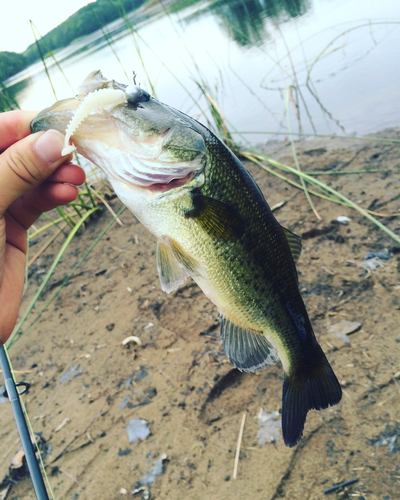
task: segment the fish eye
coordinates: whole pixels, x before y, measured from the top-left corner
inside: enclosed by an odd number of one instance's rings
[[[136,106],[140,103],[149,101],[150,100],[150,96],[146,91],[135,85],[131,85],[127,87],[126,87],[125,91],[127,98],[128,103]]]

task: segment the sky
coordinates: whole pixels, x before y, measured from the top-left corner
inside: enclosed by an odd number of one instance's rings
[[[0,17],[0,51],[23,52],[34,40],[33,34],[28,20],[32,20],[41,34],[43,36],[65,20],[82,7],[91,2],[89,0],[12,0],[7,2],[7,6],[2,8],[2,14]],[[0,5],[6,2],[6,0],[0,0]]]

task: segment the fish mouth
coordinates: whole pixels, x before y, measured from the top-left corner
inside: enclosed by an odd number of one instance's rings
[[[56,102],[53,106],[40,112],[31,123],[32,132],[54,128],[67,136],[63,154],[76,151],[100,168],[110,180],[151,192],[164,192],[180,187],[189,182],[203,170],[206,162],[206,149],[203,133],[198,123],[174,109],[158,101],[137,86],[127,86],[104,78],[100,72],[92,72],[79,89],[77,97]]]
[[[179,178],[172,178],[169,182],[165,183],[161,182],[148,185],[145,189],[154,192],[161,192],[163,193],[182,186],[186,184],[192,180],[195,176],[197,172],[189,172],[186,176]],[[134,187],[140,187],[139,185]]]
[[[99,167],[110,181],[119,182],[136,189],[153,192],[164,192],[180,187],[189,182],[201,172],[204,166],[204,159],[202,155],[194,160],[176,159],[165,158],[162,148],[163,140],[159,140],[155,147],[159,150],[154,153],[154,157],[146,157],[145,153],[138,155],[136,141],[130,141],[122,145],[105,141],[98,144],[96,140],[86,138],[79,141],[74,142],[79,153]]]
[[[198,171],[192,171],[182,177],[169,178],[168,180],[160,179],[154,179],[152,183],[144,183],[137,179],[135,179],[117,176],[107,176],[112,184],[114,183],[122,183],[126,186],[135,190],[152,195],[159,195],[183,186],[192,181],[199,173]]]

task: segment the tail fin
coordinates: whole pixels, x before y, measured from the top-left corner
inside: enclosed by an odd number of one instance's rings
[[[283,385],[282,406],[282,426],[283,438],[286,446],[291,447],[295,446],[301,439],[307,414],[310,409],[324,409],[329,406],[337,404],[341,400],[342,394],[340,385],[331,367],[322,350],[317,354],[320,361],[314,369],[303,374],[300,370],[295,371],[290,375],[286,375]]]

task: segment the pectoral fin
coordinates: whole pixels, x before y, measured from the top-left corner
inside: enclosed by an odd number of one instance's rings
[[[302,249],[302,245],[301,238],[286,228],[282,226],[283,231],[286,238],[288,242],[295,264],[298,260]]]
[[[233,207],[226,203],[193,191],[192,196],[194,208],[185,213],[185,218],[194,218],[205,231],[217,239],[230,240],[236,238],[240,238],[244,231],[245,227],[245,222],[237,210]]]
[[[188,275],[184,268],[179,265],[170,248],[162,242],[158,242],[156,255],[157,261],[157,266],[162,290],[169,293],[177,289],[188,277]]]
[[[187,274],[191,276],[198,274],[200,270],[201,266],[199,262],[188,254],[184,249],[178,242],[171,238],[166,238],[169,247],[174,257],[180,266],[183,267]]]
[[[248,372],[253,372],[259,370],[265,366],[271,365],[278,360],[278,354],[276,348],[268,342],[264,335],[239,327],[223,316],[222,315],[221,326],[221,335],[225,352],[233,365],[241,371]]]

